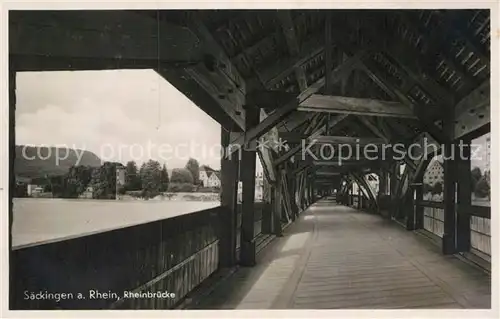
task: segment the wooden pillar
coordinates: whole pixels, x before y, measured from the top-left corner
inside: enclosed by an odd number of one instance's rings
[[[412,231],[415,230],[416,220],[415,216],[414,201],[414,194],[415,188],[411,186],[409,186],[409,188],[406,194],[403,199],[403,204],[401,205],[403,209],[406,213],[406,230]]]
[[[272,203],[274,203],[273,196],[274,198],[274,192],[273,185],[266,179],[264,179],[263,184],[263,196],[264,208],[262,218],[262,225],[261,232],[264,234],[272,234],[272,220],[273,208]]]
[[[282,204],[282,193],[283,189],[281,180],[282,178],[282,171],[279,166],[276,171],[276,184],[274,188],[274,192],[273,215],[273,233],[278,237],[283,237],[282,230],[282,226],[281,221],[283,205]]]
[[[386,209],[385,205],[386,201],[384,197],[387,195],[388,178],[387,174],[384,170],[380,170],[379,175],[379,190],[377,195],[377,199],[379,204],[379,211],[380,215],[383,209]],[[384,198],[384,200],[381,199]]]
[[[219,267],[230,267],[236,265],[236,246],[237,224],[237,194],[239,175],[239,159],[237,154],[233,154],[229,156],[224,156],[221,160],[221,201],[222,211],[220,216],[219,263]],[[230,133],[222,128],[221,131],[221,145],[226,151],[230,141]]]
[[[302,190],[302,209],[304,210],[307,206],[307,181],[308,169],[304,170],[304,174]]]
[[[363,193],[361,187],[361,186],[358,182],[358,209],[362,209],[363,207],[362,208],[363,197]]]
[[[387,174],[386,172],[381,170],[379,173],[379,190],[378,194],[380,198],[380,195],[385,195],[387,192]]]
[[[241,248],[240,253],[240,263],[244,266],[251,266],[255,265],[255,260],[256,254],[254,236],[254,229],[255,217],[254,219],[255,189],[256,153],[256,148],[246,145],[242,151],[242,156],[241,167],[245,169],[241,169],[242,192],[242,221],[240,237]],[[247,107],[245,117],[245,125],[247,130],[257,125],[259,122],[260,113],[258,108],[251,107]]]
[[[292,220],[295,220],[298,216],[298,208],[296,204],[296,198],[295,194],[296,190],[296,176],[292,176],[291,174],[287,174],[288,178],[289,186],[289,195],[291,203],[292,215]]]
[[[314,174],[311,174],[310,178],[309,176],[309,206],[313,204],[314,202]]]
[[[302,185],[302,210],[305,210],[307,207],[308,206],[307,201],[307,189],[308,171],[307,168],[304,172],[304,175]]]
[[[424,227],[424,208],[423,206],[418,204],[419,202],[423,200],[423,178],[419,178],[421,179],[415,181],[416,184],[414,188],[414,193],[415,201],[414,205],[415,215],[415,225],[414,229],[423,229]]]
[[[390,212],[389,217],[391,218],[396,216],[397,208],[397,195],[398,183],[399,169],[399,165],[400,164],[396,163],[393,168],[391,172],[390,183],[391,181],[390,190],[390,207],[389,205]]]
[[[455,128],[454,117],[455,109],[454,105],[450,105],[446,109],[442,122],[442,129],[447,139],[443,145],[444,165],[443,197],[444,209],[444,230],[442,240],[442,250],[443,254],[452,254],[456,252],[456,198],[458,169],[456,152],[457,148],[453,141],[453,137]]]
[[[470,155],[471,157],[470,140],[460,142],[458,149],[459,154],[457,159],[458,163],[457,164],[458,192],[457,205],[458,203],[456,226],[457,224],[457,246],[456,248],[457,252],[465,252],[470,250],[470,238],[471,234],[470,229],[470,221],[469,208],[471,205],[472,182],[471,181],[471,162]]]
[[[354,182],[350,189],[350,206],[354,207],[354,195],[355,197],[354,190]]]
[[[448,159],[451,155],[453,151],[453,146],[450,144],[444,144],[444,151],[445,158],[444,163],[444,179],[443,192],[444,214],[444,231],[442,241],[442,250],[443,254],[451,254],[455,253],[456,227],[455,225],[456,221],[456,215],[455,211],[456,207],[456,164],[455,159]]]
[[[9,228],[9,234],[12,234],[13,216],[13,203],[14,191],[16,183],[14,172],[15,148],[15,125],[16,103],[16,73],[11,63],[9,66],[9,137],[9,155],[10,159],[9,164],[9,207],[8,213],[9,219],[8,218]],[[14,258],[11,247],[12,247],[12,236],[8,236],[9,246],[9,261],[10,267],[9,276],[10,282],[9,289],[11,298],[9,298],[9,303],[10,309],[14,309],[17,298],[12,297],[20,292],[16,292],[14,283],[16,277],[15,275]]]

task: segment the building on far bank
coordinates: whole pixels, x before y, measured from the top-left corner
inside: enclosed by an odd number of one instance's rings
[[[441,162],[438,160],[433,160],[425,171],[423,179],[423,183],[429,185],[429,186],[433,186],[438,182],[443,183],[444,177],[444,169]]]
[[[126,167],[123,165],[119,163],[118,163],[116,167],[116,190],[115,197],[116,199],[120,199],[119,197],[120,191],[124,186],[125,188],[126,172]]]
[[[35,196],[38,194],[43,193],[44,189],[43,186],[31,184],[28,184],[27,187],[27,192],[28,196]]]
[[[126,168],[122,165],[117,165],[116,170],[116,182],[117,188],[118,188],[125,185]]]
[[[221,184],[220,171],[215,170],[208,166],[204,165],[202,165],[201,167],[200,165],[199,175],[199,179],[203,186],[204,187],[220,188]]]

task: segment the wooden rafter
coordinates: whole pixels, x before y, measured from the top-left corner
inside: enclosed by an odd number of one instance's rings
[[[280,133],[280,137],[290,143],[301,143],[304,141],[311,140],[318,144],[333,144],[368,145],[366,144],[380,145],[385,143],[385,140],[381,138],[363,138],[343,136],[328,136],[320,135],[312,137],[309,135],[303,135],[292,132],[284,133]]]
[[[461,19],[463,17],[452,17],[446,14],[440,14],[440,18],[443,23],[442,25],[444,30],[446,33],[464,41],[467,46],[473,50],[475,55],[480,59],[481,63],[485,65],[485,68],[488,72],[490,68],[490,59],[487,54],[475,40],[473,34],[468,30],[466,26],[464,27],[463,21]]]
[[[358,183],[360,189],[365,192],[365,196],[372,202],[377,210],[378,210],[378,203],[377,196],[374,191],[370,186],[366,178],[366,175],[361,175],[360,173],[354,172],[351,174]]]
[[[457,105],[455,111],[455,119],[454,138],[459,138],[483,127],[489,124],[491,120],[490,116],[490,82],[488,79],[475,89],[467,96],[462,99]]]
[[[278,11],[278,16],[281,23],[282,28],[288,47],[289,52],[293,59],[299,57],[300,53],[299,45],[296,34],[290,11]],[[302,67],[299,65],[294,67],[296,78],[301,92],[307,88],[307,81],[305,73]]]
[[[456,63],[454,57],[449,53],[451,49],[444,44],[449,40],[440,32],[432,31],[424,27],[414,19],[414,18],[407,10],[402,10],[397,12],[402,19],[402,20],[419,33],[427,45],[427,52],[431,52],[434,56],[439,52],[443,57],[445,63],[453,69],[461,78],[467,90],[474,85],[474,79],[467,72],[466,68],[462,64]]]
[[[353,114],[371,116],[397,117],[404,118],[416,118],[411,109],[408,108],[403,104],[399,102],[385,101],[371,99],[324,95],[314,94],[300,104],[298,108],[299,111],[321,112],[336,113]]]
[[[373,124],[371,120],[369,118],[365,117],[359,117],[360,121],[368,128],[377,136],[383,139],[385,143],[397,143],[398,141],[392,140],[386,135],[382,132],[380,128]],[[414,171],[416,168],[415,164],[407,157],[409,156],[405,156],[403,159],[406,164],[410,166]],[[399,142],[401,142],[400,138]]]
[[[394,95],[409,108],[413,109],[414,114],[418,117],[419,121],[424,129],[428,131],[435,138],[440,141],[444,141],[447,139],[441,129],[437,127],[420,106],[415,106],[414,104],[408,97],[382,77],[376,74],[373,70],[374,68],[370,66],[368,62],[366,61],[359,67],[363,70],[372,78],[376,78],[378,80],[374,83],[381,84],[381,88]]]
[[[289,57],[280,59],[271,65],[262,70],[258,70],[260,77],[267,87],[271,88],[286,77],[298,67],[302,67],[306,62],[322,53],[324,49],[320,38],[313,37],[313,38],[305,40],[302,46],[300,57]]]
[[[327,12],[327,16],[325,20],[325,49],[324,53],[325,57],[325,94],[331,94],[332,90],[331,71],[333,67],[333,54],[332,36],[331,32],[332,24],[332,16],[331,12]]]
[[[302,147],[302,145],[297,145],[282,155],[276,160],[275,165],[279,165],[284,162],[288,160],[298,153]],[[338,124],[346,118],[348,116],[345,114],[341,114],[334,118],[331,118],[328,124],[328,126],[331,130]],[[308,141],[312,138],[324,133],[326,130],[327,125],[325,125],[312,133],[312,134],[308,135]]]
[[[302,92],[300,93],[298,97],[285,105],[277,109],[273,112],[262,122],[258,125],[241,134],[231,142],[232,150],[235,151],[245,145],[258,138],[264,134],[277,124],[282,121],[297,108],[299,103],[320,90],[324,86],[325,80],[323,77],[317,81]],[[338,81],[348,74],[349,74],[361,57],[366,53],[360,52],[335,68],[332,73],[332,77],[333,81]]]

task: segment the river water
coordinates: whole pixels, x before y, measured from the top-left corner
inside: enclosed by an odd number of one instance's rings
[[[220,202],[186,201],[152,200],[147,201],[137,200],[129,201],[107,200],[49,199],[35,198],[15,198],[13,210],[14,221],[12,231],[12,244],[14,249],[42,243],[57,241],[148,222],[163,219],[220,206]]]

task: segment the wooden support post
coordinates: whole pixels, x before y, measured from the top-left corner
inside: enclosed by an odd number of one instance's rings
[[[358,182],[357,186],[358,184],[358,209],[362,209],[362,202],[363,196],[361,186]]]
[[[282,230],[282,225],[281,223],[283,206],[282,203],[282,193],[283,189],[282,184],[282,171],[279,167],[276,172],[277,173],[276,180],[276,185],[274,188],[274,192],[273,215],[273,232],[275,236],[279,237],[283,237]]]
[[[270,183],[267,179],[264,179],[263,184],[263,195],[264,208],[262,218],[262,225],[261,232],[264,234],[272,234],[272,223],[274,196],[274,185]]]
[[[415,230],[416,220],[414,205],[414,194],[415,188],[412,186],[407,186],[411,189],[404,195],[403,201],[403,205],[402,206],[404,210],[406,213],[406,230],[412,231]]]
[[[353,190],[352,185],[351,185],[348,190],[348,206],[352,206],[353,204]]]
[[[472,190],[471,175],[471,158],[470,140],[461,141],[461,142],[458,146],[458,153],[457,163],[458,171],[457,169],[458,187],[458,197],[457,201],[458,205],[457,214],[457,252],[465,252],[470,250],[470,238],[471,234],[470,229],[470,216],[468,210],[471,205],[471,194]]]
[[[304,170],[303,195],[303,210],[307,208],[309,206],[308,199],[308,177],[309,169],[305,169],[307,170]]]
[[[381,170],[379,173],[379,190],[378,194],[380,198],[380,195],[385,195],[387,192],[387,174],[385,171]]]
[[[442,251],[444,255],[453,254],[456,252],[456,221],[457,181],[458,181],[457,177],[459,173],[457,169],[458,157],[456,153],[457,147],[453,142],[455,114],[455,107],[448,107],[443,118],[443,131],[446,135],[447,139],[443,145],[444,165],[443,197],[444,209],[444,230],[442,240]],[[467,171],[471,171],[469,167]]]
[[[240,255],[240,263],[244,266],[251,266],[255,265],[256,250],[254,238],[254,228],[255,220],[254,215],[255,207],[255,182],[256,160],[257,156],[255,147],[250,148],[246,144],[242,152],[242,160],[241,164],[243,169],[241,170],[242,192],[242,221],[240,237],[241,248]],[[246,129],[249,130],[254,127],[259,123],[260,114],[259,109],[252,107],[246,108],[245,125]]]
[[[390,212],[389,217],[392,218],[396,216],[397,210],[397,204],[398,200],[397,196],[398,184],[399,178],[398,180],[399,172],[399,166],[397,162],[392,169],[390,179],[391,184],[390,199]]]
[[[311,205],[316,202],[316,198],[315,191],[316,193],[315,184],[315,177],[314,173],[311,177],[311,183],[310,187],[311,191]]]
[[[456,170],[456,159],[452,158],[453,146],[451,143],[447,143],[443,146],[445,159],[444,162],[444,182],[443,191],[444,213],[444,231],[442,241],[442,250],[443,254],[451,254],[455,253],[456,227],[455,225],[456,221],[456,174],[458,173]]]
[[[312,175],[309,175],[308,178],[308,207],[313,204],[312,189]]]
[[[236,263],[236,257],[237,213],[237,194],[239,175],[239,159],[234,153],[233,156],[224,156],[221,160],[221,205],[223,208],[220,218],[219,259],[219,267],[233,267]],[[221,127],[221,145],[225,151],[230,143],[230,132]]]
[[[289,195],[292,212],[292,220],[295,221],[298,216],[298,211],[296,203],[295,195],[296,189],[296,176],[290,175],[292,176],[288,176],[289,191]]]
[[[303,171],[303,176],[301,184],[301,209],[304,210],[307,206],[307,198],[306,194],[307,184],[307,174],[308,170],[307,169]]]
[[[386,202],[384,197],[387,195],[388,178],[387,174],[384,170],[380,170],[379,173],[379,191],[377,195],[377,200],[379,204],[379,209],[378,213],[382,215],[382,210],[386,209],[385,204]],[[381,199],[384,198],[384,200]]]
[[[418,183],[416,184],[414,190],[414,199],[415,221],[415,225],[414,229],[423,229],[424,227],[424,208],[422,205],[418,205],[418,201],[419,202],[423,200],[423,178],[414,182]]]
[[[15,150],[15,125],[16,103],[16,72],[13,67],[13,65],[9,65],[9,139],[9,155],[10,159],[9,164],[9,201],[8,203],[9,207],[8,211],[9,215],[8,221],[9,225],[9,234],[12,234],[13,216],[13,205],[14,191],[16,183],[14,172]],[[13,298],[16,294],[14,281],[16,277],[15,274],[16,269],[13,267],[14,259],[12,251],[12,236],[8,236],[8,245],[10,270],[9,273],[10,283],[9,288],[10,294],[9,303],[10,309],[15,309],[15,302],[17,298]]]

